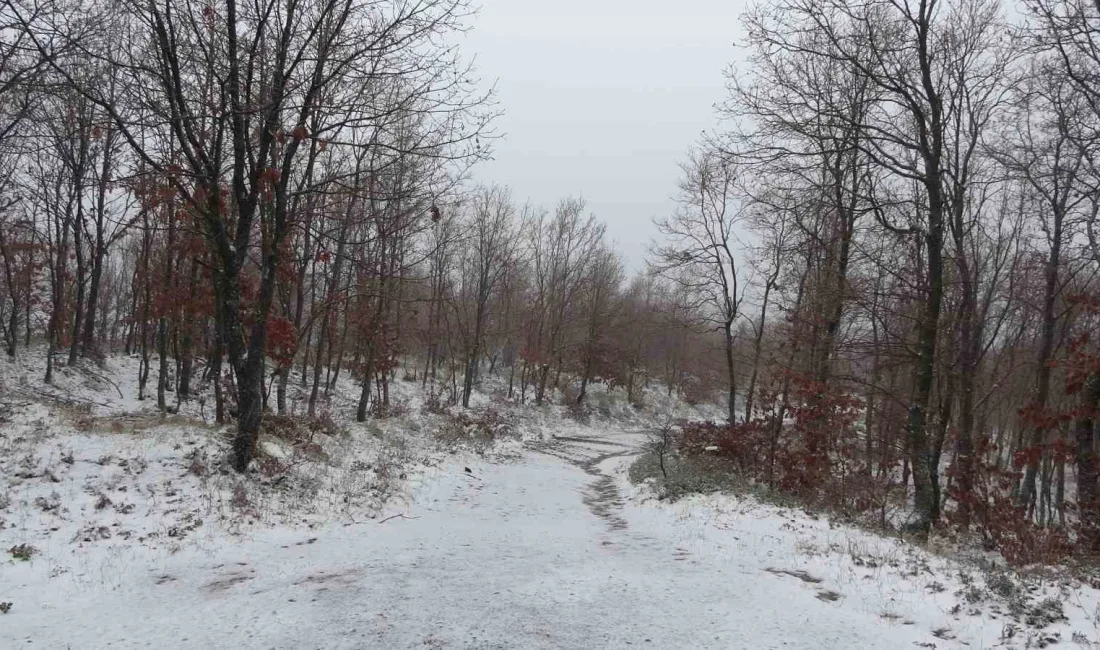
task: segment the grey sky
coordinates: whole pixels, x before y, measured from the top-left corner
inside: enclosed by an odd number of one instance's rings
[[[564,195],[583,195],[590,210],[604,221],[631,269],[641,268],[646,243],[655,235],[652,218],[671,211],[680,162],[686,149],[717,122],[713,107],[724,95],[723,69],[736,57],[734,42],[740,39],[739,16],[746,4],[743,0],[485,0],[465,46],[467,55],[476,55],[479,72],[486,82],[496,81],[505,115],[497,125],[507,138],[495,144],[495,159],[477,169],[477,180],[510,185],[517,201],[529,200],[550,208]]]

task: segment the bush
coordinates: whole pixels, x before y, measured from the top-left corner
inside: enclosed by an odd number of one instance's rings
[[[328,456],[323,447],[315,439],[318,434],[334,437],[345,433],[344,428],[334,422],[329,415],[316,418],[310,418],[283,416],[266,416],[263,421],[263,434],[291,443],[295,459],[327,461]],[[257,459],[261,472],[266,476],[273,476],[283,472],[286,468],[281,460],[257,452]]]
[[[187,468],[189,474],[199,477],[204,477],[208,472],[206,451],[196,448],[190,452],[187,456],[189,460]]]
[[[29,561],[33,555],[38,552],[37,548],[29,544],[26,543],[13,546],[9,549],[9,552],[14,559],[25,561]]]
[[[676,443],[677,452],[684,457],[706,462],[696,464],[717,466],[722,471],[736,473],[742,482],[766,486],[778,493],[792,497],[807,506],[824,508],[851,517],[876,512],[883,521],[893,485],[890,478],[871,475],[863,450],[863,438],[857,426],[862,414],[861,401],[826,385],[794,375],[782,376],[784,383],[762,388],[758,395],[759,410],[753,420],[733,423],[697,422],[684,425]],[[784,403],[780,395],[788,396]]]
[[[572,401],[567,402],[567,406],[569,417],[579,424],[588,425],[591,420],[590,408],[586,402],[577,402],[575,397]]]
[[[690,406],[695,406],[713,402],[715,397],[714,385],[692,378],[682,383],[680,389],[684,402]]]
[[[976,522],[988,545],[1000,552],[1008,563],[1017,566],[1036,564],[1060,564],[1074,555],[1074,544],[1067,529],[1060,527],[1042,527],[1023,515],[1023,509],[1013,502],[1010,489],[991,494],[988,500],[982,499],[975,510]]]
[[[388,405],[379,400],[375,400],[371,408],[372,414],[378,418],[385,418],[398,417],[410,413],[410,408],[407,401],[392,398]]]
[[[440,415],[446,414],[448,408],[455,403],[453,399],[447,400],[443,399],[444,388],[440,387],[437,391],[434,387],[429,390],[428,396],[425,400],[424,409],[431,414]]]
[[[282,439],[291,443],[310,438],[311,434],[304,419],[292,416],[266,415],[262,421],[262,432],[266,435]]]
[[[452,416],[436,433],[437,440],[448,445],[459,445],[465,443],[472,443],[475,447],[482,448],[490,445],[495,441],[515,435],[514,425],[510,418],[501,412],[491,408],[470,412],[462,412]]]

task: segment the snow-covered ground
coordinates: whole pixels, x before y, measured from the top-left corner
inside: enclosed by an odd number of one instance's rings
[[[343,432],[316,434],[324,458],[305,455],[302,445],[275,437],[264,438],[271,452],[297,464],[271,476],[239,477],[220,468],[226,434],[188,412],[162,419],[132,397],[125,360],[107,368],[119,388],[64,373],[57,389],[39,386],[10,366],[0,378],[9,410],[0,431],[0,602],[11,605],[0,617],[0,647],[91,648],[164,647],[187,648],[840,648],[1100,646],[1097,591],[1072,582],[1008,577],[807,514],[728,495],[694,496],[671,504],[655,500],[648,485],[631,486],[625,472],[658,415],[632,415],[610,396],[597,394],[594,417],[585,425],[564,416],[564,407],[529,408],[501,403],[489,390],[478,398],[481,409],[500,408],[515,432],[489,449],[440,448],[431,433],[451,421],[420,411],[414,388],[394,386],[410,413],[361,425],[345,422],[347,406],[334,399],[333,413]],[[88,410],[34,394],[56,389],[96,405]]]

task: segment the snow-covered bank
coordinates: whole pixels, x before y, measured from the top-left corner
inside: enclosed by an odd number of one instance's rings
[[[87,362],[76,368],[57,367],[52,386],[42,383],[42,350],[29,350],[17,360],[0,359],[0,620],[5,629],[69,602],[80,602],[81,594],[122,589],[132,573],[152,570],[168,557],[206,554],[215,548],[236,546],[254,535],[296,538],[321,528],[381,520],[406,508],[412,495],[440,463],[461,463],[480,458],[509,459],[521,452],[520,431],[475,431],[487,416],[478,409],[459,419],[449,412],[430,413],[420,407],[419,387],[406,383],[394,386],[395,415],[357,424],[349,416],[358,387],[344,380],[324,403],[325,418],[266,417],[254,469],[241,476],[226,466],[234,425],[215,425],[208,389],[179,404],[171,392],[168,399],[178,413],[159,414],[155,398],[138,400],[137,358],[113,357],[98,365]],[[295,385],[289,401],[294,411],[302,411],[304,392]]]
[[[924,647],[1015,648],[1048,647],[1059,643],[1088,648],[1100,648],[1100,591],[1066,573],[1040,569],[1030,572],[1010,571],[990,558],[956,557],[930,552],[902,539],[881,536],[852,526],[838,524],[821,515],[765,503],[752,496],[725,493],[697,494],[671,502],[658,499],[651,480],[635,486],[627,478],[631,459],[616,458],[603,463],[602,470],[616,476],[624,496],[626,519],[670,531],[671,540],[687,559],[707,564],[731,566],[751,580],[783,580],[803,598],[814,598],[833,607],[877,620],[896,635],[895,648],[913,644]]]

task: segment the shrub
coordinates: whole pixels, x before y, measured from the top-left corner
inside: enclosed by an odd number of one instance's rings
[[[411,409],[406,401],[394,398],[387,404],[377,399],[371,407],[371,411],[374,416],[378,418],[385,418],[398,417],[408,414]]]
[[[446,414],[447,408],[454,405],[454,400],[446,400],[443,398],[444,388],[440,387],[437,391],[433,386],[429,391],[424,407],[426,411],[432,414],[441,415]]]
[[[828,386],[799,376],[789,374],[781,377],[787,383],[783,391],[777,385],[760,390],[756,417],[746,422],[727,423],[699,422],[684,425],[677,446],[678,452],[688,457],[712,458],[750,483],[760,483],[797,498],[805,505],[827,508],[850,516],[883,508],[890,494],[890,480],[870,475],[861,446],[862,438],[856,426],[862,412],[862,401]]]
[[[251,502],[249,498],[248,491],[243,483],[238,483],[234,486],[231,501],[231,505],[235,508],[241,511],[246,511],[250,509]]]
[[[187,470],[189,474],[199,477],[205,476],[208,471],[206,460],[206,454],[201,450],[196,448],[187,455],[189,460]]]
[[[591,421],[590,411],[587,403],[583,402],[578,403],[575,397],[572,401],[567,402],[569,415],[573,420],[581,424],[587,424]]]
[[[61,496],[55,491],[50,494],[49,498],[41,496],[36,497],[33,504],[44,512],[55,512],[59,510],[61,504],[60,500]]]
[[[9,552],[14,559],[25,561],[29,561],[33,555],[37,553],[38,551],[35,547],[29,544],[25,543],[13,546],[9,550]]]
[[[487,446],[495,441],[515,435],[514,425],[509,417],[491,407],[483,410],[470,412],[462,412],[453,416],[437,431],[436,436],[439,441],[449,445],[460,444],[468,442],[478,447]]]
[[[262,432],[267,435],[285,440],[292,443],[312,437],[311,432],[304,419],[292,416],[268,415],[262,419]]]
[[[713,385],[699,380],[695,378],[690,378],[683,382],[680,388],[684,402],[690,406],[696,406],[700,404],[711,403],[715,398]]]
[[[316,434],[318,433],[332,437],[336,437],[344,435],[347,431],[346,427],[337,423],[332,417],[331,414],[326,412],[308,421],[308,426],[311,433]]]
[[[318,433],[332,437],[344,434],[344,429],[333,421],[329,415],[316,418],[308,418],[281,416],[269,416],[264,419],[264,433],[291,443],[295,457],[309,460],[328,461],[328,456],[324,449],[315,439]],[[286,470],[283,461],[258,452],[257,457],[261,472],[266,476],[273,476]]]

